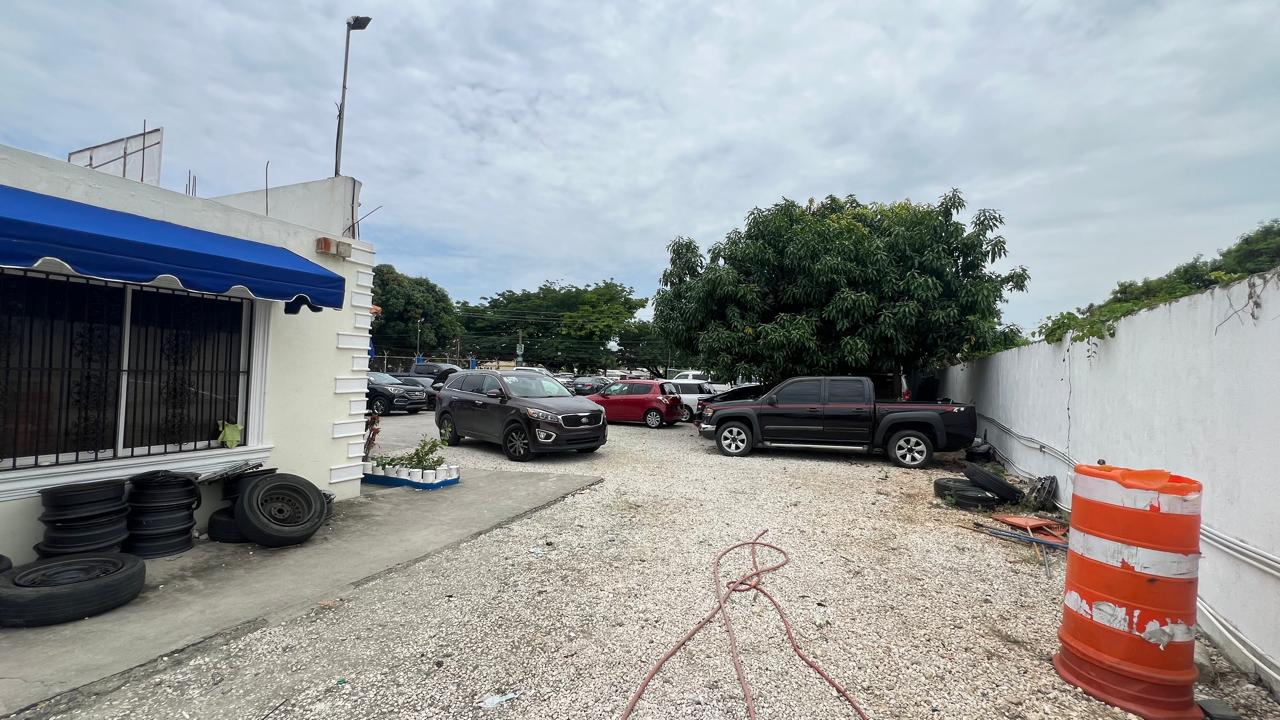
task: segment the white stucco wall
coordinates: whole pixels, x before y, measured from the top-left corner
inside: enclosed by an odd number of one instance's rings
[[[263,361],[265,393],[248,399],[262,418],[260,443],[267,464],[307,478],[343,499],[359,494],[359,454],[353,454],[362,434],[364,377],[368,351],[352,349],[363,337],[366,347],[370,315],[373,250],[358,242],[350,260],[315,253],[315,237],[333,234],[331,228],[317,228],[262,215],[213,200],[197,198],[81,168],[60,161],[0,146],[0,184],[286,248],[345,277],[347,286],[344,309],[284,315],[282,303],[257,301],[253,342],[267,348]],[[33,558],[32,545],[40,539],[39,500],[33,497],[37,487],[56,479],[21,471],[0,471],[0,552],[19,562]],[[253,454],[251,447],[236,452],[216,451],[170,455],[157,459],[158,467],[189,466],[200,471],[228,465]],[[318,224],[332,226],[342,212],[350,213],[350,196],[345,201],[346,211],[329,209],[292,185],[297,207],[290,207],[287,197],[281,197],[280,213],[299,220],[314,211]],[[127,476],[137,470],[115,471],[111,461],[62,466],[46,470],[57,474],[56,482]],[[311,184],[321,198],[354,192],[358,201],[359,183],[347,177]]]
[[[353,237],[352,225],[357,216],[360,184],[353,178],[341,176],[302,183],[211,198],[220,203],[284,221],[322,230],[330,237]]]
[[[1195,295],[1122,320],[1114,337],[1095,343],[1034,344],[946,370],[941,392],[956,400],[976,403],[980,419],[979,429],[1021,473],[1058,476],[1061,504],[1069,505],[1072,473],[1066,458],[1086,464],[1104,459],[1111,464],[1139,468],[1162,468],[1199,480],[1204,486],[1202,561],[1200,568],[1201,625],[1243,665],[1255,665],[1277,690],[1280,679],[1280,476],[1280,279],[1255,276],[1261,308],[1235,313],[1252,302],[1249,281]]]

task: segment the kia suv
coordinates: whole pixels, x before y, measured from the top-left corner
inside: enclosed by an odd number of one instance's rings
[[[607,442],[607,419],[601,406],[585,398],[575,396],[554,378],[540,372],[475,370],[458,372],[450,376],[438,393],[435,419],[441,438],[451,447],[468,437],[499,444],[508,459],[515,461],[529,461],[535,454],[562,451],[593,452]]]

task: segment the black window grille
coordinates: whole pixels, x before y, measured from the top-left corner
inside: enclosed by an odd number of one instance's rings
[[[135,286],[28,271],[0,271],[0,470],[215,448],[222,421],[244,423],[248,380],[251,303],[245,300]]]

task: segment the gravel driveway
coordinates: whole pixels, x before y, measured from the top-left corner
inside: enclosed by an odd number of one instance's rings
[[[791,564],[769,577],[767,586],[789,611],[804,648],[855,695],[873,718],[1128,718],[1064,685],[1049,666],[1060,614],[1061,560],[1051,582],[1033,552],[961,529],[973,516],[933,502],[931,479],[955,472],[901,470],[880,459],[848,454],[779,451],[742,458],[724,458],[685,425],[653,431],[637,426],[612,426],[609,444],[593,455],[549,456],[532,463],[539,470],[602,475],[605,482],[464,545],[372,580],[345,597],[326,599],[304,616],[179,653],[67,707],[53,717],[132,718],[616,718],[652,662],[711,607],[709,563],[722,548],[769,528],[766,539],[790,551]],[[852,711],[793,655],[767,602],[738,594],[733,617],[761,718],[852,718]],[[711,625],[669,663],[641,703],[635,718],[744,718],[742,701],[719,625]],[[1280,718],[1280,708],[1236,674],[1226,674],[1210,692],[1227,698],[1248,718]],[[513,468],[496,447],[466,441],[446,456],[466,468]],[[421,430],[435,434],[432,415],[385,419],[384,439],[407,445]],[[487,696],[517,695],[491,710],[481,706]],[[744,557],[725,562],[725,575],[744,572]]]

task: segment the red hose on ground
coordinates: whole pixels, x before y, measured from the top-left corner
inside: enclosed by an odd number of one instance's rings
[[[759,540],[767,533],[765,529],[751,541],[731,545],[717,555],[712,564],[712,587],[717,599],[716,606],[665,653],[647,673],[630,699],[621,716],[621,720],[628,720],[650,683],[666,663],[717,615],[722,616],[734,669],[745,701],[749,719],[755,720],[756,714],[752,693],[742,664],[736,636],[726,604],[732,593],[753,591],[765,597],[770,603],[781,620],[789,642],[794,652],[847,702],[862,720],[870,719],[846,689],[803,652],[796,639],[789,619],[779,602],[760,585],[765,575],[781,568],[789,562],[789,555],[779,547]],[[727,554],[743,547],[750,547],[752,571],[727,584],[721,592],[721,561]],[[760,569],[757,549],[762,547],[775,551],[782,556],[782,562]]]

